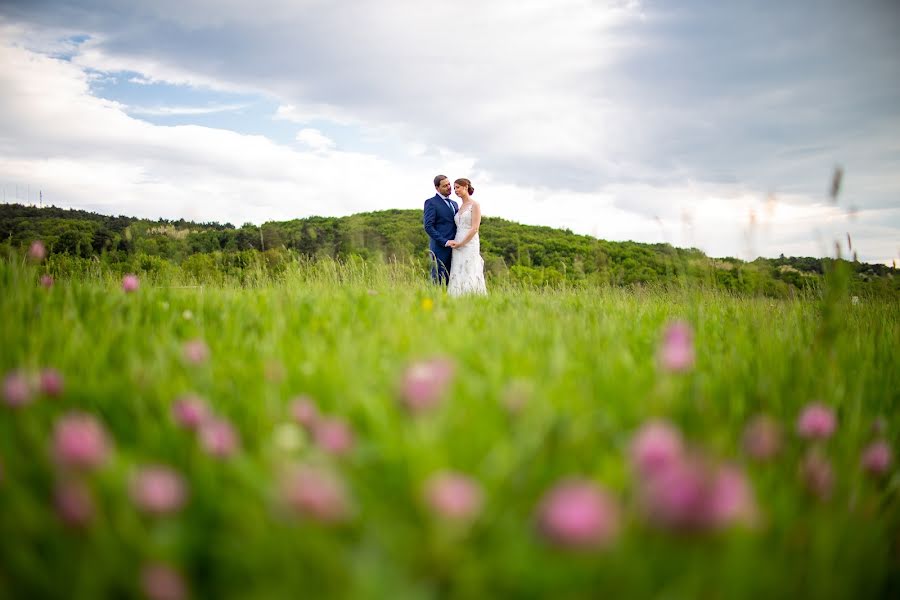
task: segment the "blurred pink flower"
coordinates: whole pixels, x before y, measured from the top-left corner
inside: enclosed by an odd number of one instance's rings
[[[28,253],[28,257],[32,260],[38,262],[43,261],[47,254],[45,244],[40,240],[35,240],[30,245]]]
[[[683,321],[674,321],[667,325],[663,334],[663,338],[658,350],[658,357],[659,363],[664,370],[672,372],[686,372],[693,368],[695,360],[695,355],[693,341],[693,332],[689,324]]]
[[[766,415],[758,415],[751,420],[745,429],[743,437],[743,446],[746,453],[751,457],[758,460],[768,460],[777,455],[781,448],[781,427],[776,420]]]
[[[312,430],[318,418],[318,411],[314,403],[310,397],[301,394],[292,400],[290,408],[293,418],[303,427],[308,431]]]
[[[127,274],[123,277],[122,284],[122,288],[125,292],[129,293],[137,291],[139,287],[139,280],[137,276],[133,274]]]
[[[33,399],[33,389],[31,383],[23,371],[15,370],[7,373],[4,379],[3,386],[3,394],[6,404],[11,407],[20,407],[30,403]]]
[[[183,343],[183,357],[186,362],[193,365],[199,365],[205,363],[209,358],[210,352],[206,343],[201,339],[193,339]]]
[[[141,573],[141,585],[144,595],[150,600],[182,600],[188,596],[187,586],[181,574],[170,566],[159,563],[145,565]]]
[[[647,476],[660,471],[681,460],[684,451],[682,438],[680,432],[669,422],[659,420],[646,422],[635,434],[630,445],[631,462],[641,476]]]
[[[41,371],[39,381],[39,388],[44,395],[55,398],[61,396],[63,391],[63,377],[57,370],[50,368],[46,368]]]
[[[640,482],[640,495],[643,506],[650,521],[662,527],[680,530],[702,529],[712,523],[712,515],[709,505],[709,474],[704,463],[693,457],[686,457],[667,465]]]
[[[435,407],[445,394],[455,371],[455,366],[451,359],[439,357],[411,364],[403,375],[400,393],[402,401],[408,410],[415,413],[422,412]]]
[[[815,448],[807,452],[802,461],[800,468],[801,477],[808,490],[815,495],[822,499],[827,499],[831,494],[834,484],[834,474],[830,462]]]
[[[275,383],[281,382],[285,379],[286,373],[284,365],[280,361],[274,360],[268,360],[264,367],[264,376],[266,380]]]
[[[52,287],[54,283],[54,280],[52,276],[48,274],[41,275],[40,282],[41,286],[48,289]]]
[[[181,509],[185,503],[187,498],[186,484],[181,476],[171,468],[164,466],[151,466],[143,468],[136,473],[131,483],[130,491],[132,499],[140,510],[155,515],[161,515],[173,513]]]
[[[714,526],[723,527],[738,523],[751,525],[755,522],[757,515],[757,509],[750,485],[744,472],[732,464],[717,468],[712,476],[712,481],[708,491],[708,506],[711,522]]]
[[[236,452],[239,444],[238,436],[233,426],[227,420],[212,418],[204,421],[200,426],[199,432],[201,443],[205,451],[212,456],[220,458],[225,458],[229,457]]]
[[[887,473],[892,462],[892,453],[891,448],[887,441],[883,440],[874,441],[864,449],[862,456],[861,463],[864,470],[868,473],[875,476],[881,476]]]
[[[201,397],[192,394],[188,394],[179,398],[173,403],[172,410],[175,421],[182,427],[193,430],[198,428],[210,417],[210,412],[207,405]]]
[[[54,431],[53,447],[55,460],[61,465],[69,467],[89,469],[99,467],[107,460],[109,453],[109,446],[106,433],[99,421],[91,415],[80,413],[72,413],[57,420]]]
[[[75,527],[82,527],[87,525],[94,516],[94,504],[92,496],[88,488],[81,481],[67,480],[57,484],[54,494],[54,504],[58,515],[65,524]]]
[[[735,465],[712,465],[705,457],[695,454],[683,454],[654,471],[645,474],[638,482],[638,496],[643,509],[650,522],[667,529],[686,532],[695,532],[727,527],[741,523],[748,525],[754,524],[757,516],[757,509],[752,488],[744,472]]]
[[[526,407],[532,394],[532,386],[529,381],[521,380],[516,380],[509,383],[504,391],[502,402],[504,407],[510,415],[518,415]]]
[[[585,549],[606,546],[610,544],[617,534],[619,527],[619,510],[613,498],[602,488],[590,481],[575,479],[570,479],[557,484],[545,494],[538,508],[538,529],[552,542],[564,547]]]
[[[340,455],[345,454],[351,450],[354,444],[354,440],[353,433],[348,424],[340,418],[320,418],[316,422],[313,428],[313,434],[316,444],[322,449],[330,453]]]
[[[437,515],[453,521],[468,521],[474,519],[480,512],[483,502],[483,493],[478,483],[465,475],[454,472],[442,472],[434,475],[425,482],[424,489],[424,498],[430,509]]]
[[[802,437],[810,439],[816,438],[821,439],[827,439],[832,436],[837,426],[835,414],[831,408],[821,403],[810,403],[803,410],[799,416],[797,422],[797,432]]]
[[[351,512],[345,489],[340,480],[332,473],[316,467],[303,465],[296,468],[287,474],[282,483],[282,490],[283,498],[291,508],[300,514],[318,521],[328,523],[334,523],[346,520]]]

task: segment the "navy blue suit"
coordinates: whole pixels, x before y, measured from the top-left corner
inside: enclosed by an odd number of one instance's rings
[[[457,229],[454,218],[459,206],[453,200],[449,200],[453,207],[452,211],[439,193],[425,201],[423,225],[426,232],[430,238],[430,249],[433,257],[431,273],[432,281],[446,285],[449,279],[449,272],[451,265],[452,249],[446,246],[447,241],[455,238]]]

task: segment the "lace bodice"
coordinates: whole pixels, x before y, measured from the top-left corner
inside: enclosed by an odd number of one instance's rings
[[[484,262],[480,254],[480,244],[479,235],[477,232],[464,246],[453,249],[448,289],[448,295],[457,296],[467,294],[486,294],[486,288],[484,278]],[[454,218],[457,228],[456,241],[461,242],[470,232],[472,225],[472,204],[458,211]]]
[[[454,218],[458,231],[463,230],[468,231],[472,226],[472,204],[467,207],[459,210],[456,214]],[[461,239],[458,236],[457,239]]]

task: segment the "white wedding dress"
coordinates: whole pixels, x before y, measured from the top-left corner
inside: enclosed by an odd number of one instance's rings
[[[448,288],[448,296],[461,296],[467,294],[487,294],[484,276],[484,261],[480,254],[480,245],[479,234],[477,233],[462,247],[452,249],[452,257]],[[468,235],[472,225],[472,204],[467,207],[459,210],[454,218],[457,228],[455,241],[460,242]]]

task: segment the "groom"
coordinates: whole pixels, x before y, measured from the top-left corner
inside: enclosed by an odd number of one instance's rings
[[[438,194],[424,202],[424,229],[431,239],[429,244],[431,253],[433,259],[431,273],[432,282],[444,285],[448,284],[452,255],[452,250],[449,244],[454,240],[457,230],[454,218],[459,206],[450,198],[451,185],[450,181],[445,175],[437,175],[434,179],[434,185]]]

